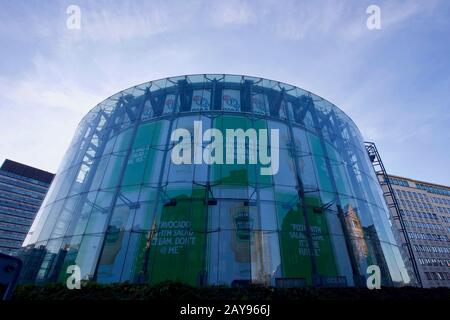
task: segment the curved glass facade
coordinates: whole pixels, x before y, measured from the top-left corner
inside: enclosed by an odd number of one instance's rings
[[[211,74],[174,77],[145,83],[117,93],[99,104],[83,118],[24,244],[23,257],[29,262],[25,274],[26,280],[38,283],[66,281],[68,265],[79,265],[83,278],[105,283],[126,281],[155,283],[166,280],[179,280],[193,285],[247,283],[270,285],[356,286],[365,285],[368,265],[379,265],[384,285],[401,285],[411,282],[391,230],[387,207],[357,127],[340,109],[322,98],[302,89],[275,81],[247,76]],[[177,142],[170,139],[174,129],[185,129],[195,136],[194,123],[201,124],[203,132],[211,127],[225,133],[227,129],[279,129],[279,170],[273,175],[261,175],[261,163],[222,164],[216,163],[175,164],[170,155]],[[210,143],[200,140],[199,146],[203,151]]]

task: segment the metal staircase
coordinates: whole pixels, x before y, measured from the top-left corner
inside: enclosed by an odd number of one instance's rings
[[[398,202],[395,196],[394,190],[390,182],[389,178],[377,149],[375,143],[371,142],[365,142],[365,147],[377,178],[381,186],[392,220],[399,223],[400,227],[398,230],[399,234],[402,238],[402,246],[405,250],[412,268],[414,275],[415,281],[419,287],[422,287],[422,283],[419,272],[417,262],[415,258],[414,253],[409,236],[407,232],[405,222],[403,219]],[[394,228],[396,228],[396,224],[394,223]]]

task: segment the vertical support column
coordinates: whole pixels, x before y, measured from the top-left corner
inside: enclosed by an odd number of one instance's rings
[[[211,165],[207,165],[207,171],[206,180],[207,178],[206,190],[204,199],[205,203],[204,211],[205,219],[205,227],[204,234],[205,232],[204,247],[204,257],[203,262],[201,279],[199,279],[199,285],[208,285],[208,260],[209,256],[208,247],[208,238],[209,232],[208,228],[209,218],[209,193],[213,194],[212,193],[210,179],[210,171]],[[210,119],[210,127],[212,127],[212,123],[215,117],[207,118]],[[195,177],[195,169],[194,171],[194,179]],[[203,139],[201,143],[203,144]],[[202,147],[203,150],[203,145]],[[213,197],[215,200],[214,196]]]
[[[65,253],[62,252],[60,246],[58,253],[54,256],[52,256],[51,261],[47,267],[45,275],[43,278],[43,282],[50,281],[55,281],[56,279],[59,266],[65,258]],[[83,152],[80,152],[79,160],[83,159],[87,151],[91,145],[91,141],[94,134],[100,135],[96,129],[101,118],[104,113],[101,109],[93,120],[83,131],[83,136],[85,135],[88,128],[91,130],[88,135],[89,136],[82,139],[86,142],[83,147]],[[51,227],[51,231],[48,238],[51,240],[58,220],[66,205],[68,196],[72,190],[78,175],[75,174],[71,179],[73,180],[66,179],[66,181],[71,181],[65,197],[61,201],[63,202],[60,213],[58,211],[58,217],[54,217],[55,221]],[[92,164],[88,174],[83,183],[83,199],[87,198],[87,191],[91,185],[95,170],[98,165],[98,160]],[[84,202],[79,199],[73,212],[80,212]],[[98,147],[97,152],[102,151],[106,143],[104,139]],[[66,228],[68,229],[73,218],[72,214]],[[53,214],[51,211],[46,218],[46,222]],[[82,165],[82,161],[78,167],[78,173]],[[38,269],[42,268],[42,264],[40,264]],[[46,254],[51,255],[48,251]],[[61,245],[64,243],[61,240]],[[76,162],[74,159],[72,163]],[[112,118],[111,116],[108,121]]]
[[[312,274],[312,286],[320,286],[320,276],[318,272],[317,262],[315,257],[314,250],[314,243],[312,237],[311,227],[308,218],[307,212],[308,208],[305,199],[305,192],[303,183],[300,177],[300,165],[298,160],[296,148],[295,143],[295,139],[293,131],[292,126],[288,121],[286,126],[288,126],[293,157],[296,175],[297,187],[297,192],[300,203],[301,202],[304,219],[309,252],[310,254]]]
[[[146,88],[143,101],[136,113],[136,118],[130,140],[130,143],[126,153],[119,177],[118,184],[112,199],[111,201],[111,205],[107,212],[108,216],[106,220],[106,227],[101,243],[100,251],[97,260],[95,268],[94,276],[94,280],[98,279],[97,278],[99,265],[101,256],[102,256],[108,231],[108,227],[110,223],[117,200],[119,196],[122,183],[125,173],[128,161],[140,122],[141,116],[143,112],[145,103],[149,96],[150,91],[149,88]]]
[[[165,143],[165,147],[160,174],[158,180],[157,192],[157,196],[154,202],[152,210],[153,212],[153,217],[152,228],[156,225],[158,204],[163,200],[161,196],[162,190],[161,191],[165,168],[168,151],[169,150],[170,140],[174,120],[176,119],[175,114],[175,109],[170,115],[170,122],[168,130],[168,134]],[[145,250],[144,257],[144,261],[142,269],[138,279],[138,283],[143,283],[147,280],[148,274],[148,266],[150,257],[151,243],[153,237],[157,231],[157,227],[156,230],[149,230],[147,237],[147,246]]]
[[[317,116],[316,109],[311,97],[307,97],[312,100],[311,101],[310,111],[316,128],[319,128],[318,133],[319,138],[320,142],[324,155],[324,159],[334,194],[334,201],[337,207],[339,220],[340,220],[344,236],[347,250],[349,252],[355,286],[363,286],[361,276],[358,272],[359,268],[358,267],[350,237],[345,221],[344,213],[342,208],[342,204],[338,195],[338,191],[336,183],[330,161],[327,149],[325,143],[323,134],[321,130],[321,124],[319,121],[319,117]]]

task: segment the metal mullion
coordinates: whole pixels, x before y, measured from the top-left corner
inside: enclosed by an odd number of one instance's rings
[[[204,210],[205,214],[205,227],[204,252],[204,256],[202,270],[202,275],[201,284],[207,284],[209,276],[207,270],[208,263],[210,250],[208,250],[210,246],[208,234],[209,228],[208,229],[209,217],[209,203],[208,205],[209,197],[209,192],[212,192],[210,180],[211,165],[207,165],[207,173],[206,177],[207,181],[207,189],[205,193],[205,206]],[[213,118],[207,117],[210,121],[210,128],[214,127],[213,126]],[[203,139],[202,141],[202,151],[203,149]],[[195,175],[196,170],[194,170],[194,179]],[[200,118],[203,116],[200,112]],[[216,199],[218,205],[220,204]],[[215,199],[213,194],[212,195]]]
[[[311,227],[307,215],[308,210],[305,199],[305,193],[303,183],[300,177],[300,166],[298,162],[297,152],[296,150],[294,134],[291,124],[287,121],[286,123],[288,127],[291,143],[292,148],[294,157],[293,157],[296,175],[297,188],[297,196],[299,197],[299,201],[301,201],[304,220],[310,256],[311,265],[312,273],[312,284],[315,285],[319,284],[319,277],[316,259],[314,253],[314,246],[312,236]]]
[[[76,175],[74,175],[70,186],[68,189],[67,194],[64,198],[59,200],[60,201],[62,202],[61,206],[61,210],[57,216],[55,212],[55,221],[52,226],[47,239],[42,241],[47,241],[47,243],[52,240],[51,236],[52,236],[55,230],[55,227],[61,213],[64,209],[64,207],[67,201],[68,196],[74,185],[76,180]],[[60,205],[55,201],[54,201],[48,215],[47,216],[45,220],[46,223],[49,220],[52,215],[52,210],[54,205]],[[48,272],[49,268],[48,268],[44,277],[45,281],[47,280]],[[84,152],[81,154],[85,154],[89,144],[87,144],[84,149]],[[89,136],[90,140],[91,139],[93,134],[93,132],[91,133],[90,131]],[[36,242],[40,242],[40,235],[39,235],[36,241]],[[61,190],[62,184],[59,186],[59,190]],[[96,117],[96,121],[98,122],[99,117]],[[42,262],[39,268],[39,270],[40,270],[42,266]],[[41,233],[43,229],[42,227],[41,231]],[[81,168],[81,163],[80,166]],[[69,224],[70,226],[70,221]],[[52,262],[53,264],[53,259]]]
[[[340,199],[338,195],[338,191],[335,179],[333,173],[328,154],[324,140],[323,134],[320,129],[318,132],[319,138],[324,155],[324,159],[328,173],[334,192],[334,196],[338,211],[338,216],[341,223],[342,228],[344,235],[345,241],[350,257],[354,279],[356,286],[362,285],[361,283],[360,274],[356,272],[359,268],[355,256],[351,242],[350,236],[345,223],[345,218]],[[315,126],[319,129],[319,122],[315,111],[314,104],[313,105],[311,112]]]
[[[111,201],[111,205],[108,211],[108,217],[105,225],[106,227],[102,233],[104,238],[101,241],[100,251],[97,257],[97,262],[95,268],[94,275],[94,279],[97,279],[100,262],[104,249],[105,244],[108,233],[108,227],[110,224],[112,216],[114,211],[115,205],[119,196],[121,186],[125,173],[127,167],[127,163],[130,156],[135,137],[140,124],[140,119],[144,108],[145,102],[147,99],[149,92],[148,88],[147,88],[142,104],[139,109],[138,112],[131,136],[129,146],[126,153],[122,166],[117,186],[115,192]]]
[[[162,161],[162,166],[160,171],[160,175],[158,179],[157,193],[157,197],[153,203],[153,209],[152,207],[153,215],[153,221],[151,225],[152,229],[157,220],[157,209],[160,201],[162,190],[161,191],[164,174],[166,164],[166,160],[169,149],[170,141],[171,134],[168,134],[166,139],[165,148]],[[145,282],[147,277],[148,265],[150,257],[150,253],[152,245],[151,242],[154,235],[152,230],[150,230],[147,237],[148,247],[145,251],[144,256],[144,261],[142,269],[138,279],[139,283]],[[170,115],[170,124],[168,130],[169,133],[172,131],[173,124],[176,119],[175,114],[175,109]],[[156,235],[159,230],[159,225],[156,229]]]
[[[263,232],[261,229],[261,205],[260,192],[258,168],[258,163],[254,167],[255,181],[255,185],[254,187],[256,192],[257,214],[259,225],[258,224],[260,235],[262,238]],[[249,244],[250,264],[250,278],[253,283],[251,260],[252,262],[252,251],[251,240]],[[250,119],[252,122],[254,128],[255,126],[255,118],[251,117]],[[250,240],[254,236],[253,227],[250,235]],[[261,141],[258,141],[256,151],[258,158],[259,142]],[[266,127],[268,130],[268,124],[267,119],[261,119],[265,121]],[[264,271],[264,265],[263,267],[264,262],[263,256],[261,263]],[[249,93],[251,98],[252,92],[251,87]],[[265,250],[261,250],[261,254],[262,256]],[[248,206],[250,212],[251,206]],[[272,184],[273,182],[273,175],[272,178]],[[251,105],[248,107],[251,108]],[[249,147],[250,149],[250,144]],[[262,246],[262,241],[261,244]]]

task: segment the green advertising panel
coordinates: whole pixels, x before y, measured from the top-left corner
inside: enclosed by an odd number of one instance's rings
[[[305,196],[305,201],[307,208],[307,214],[308,220],[311,230],[311,234],[317,266],[317,271],[320,276],[336,276],[337,272],[334,254],[328,229],[325,212],[315,212],[313,208],[321,208],[323,204],[318,197],[309,196]]]
[[[205,256],[205,236],[206,216],[204,200],[205,194],[205,188],[185,189],[174,189],[168,190],[166,194],[172,201],[163,206],[161,215],[157,223],[155,232],[151,237],[150,257],[148,268],[149,282],[155,283],[167,280],[181,281],[193,285],[198,284],[201,278]]]
[[[212,171],[212,180],[214,183],[218,183],[226,185],[237,185],[241,186],[258,184],[265,185],[271,185],[272,181],[272,177],[269,175],[261,175],[260,173],[259,154],[257,164],[249,164],[248,157],[246,157],[245,164],[236,164],[237,152],[235,147],[235,160],[234,164],[225,164],[225,160],[223,164],[214,164]],[[257,136],[257,149],[259,149],[259,129],[267,129],[267,124],[265,120],[253,120],[246,117],[236,116],[220,116],[213,119],[213,127],[218,129],[222,132],[224,140],[223,143],[223,154],[227,155],[227,144],[232,142],[226,141],[226,129],[241,129],[245,131],[250,128],[256,130]],[[247,142],[246,147],[246,153],[248,153],[249,146]],[[267,136],[271,136],[269,132]]]
[[[122,185],[138,185],[142,183],[156,183],[160,172],[159,168],[156,164],[162,162],[162,152],[157,147],[162,145],[166,142],[164,140],[167,134],[167,128],[166,127],[167,121],[164,120],[140,125],[137,131],[128,160],[122,183]]]
[[[280,239],[280,251],[282,271],[283,278],[303,278],[309,284],[311,284],[312,267],[310,258],[308,240],[306,234],[305,223],[301,208],[299,206],[298,197],[296,193],[280,192],[276,192],[275,197],[277,204],[278,225],[281,226]]]
[[[337,274],[333,252],[324,215],[319,213],[314,213],[314,207],[320,207],[321,203],[319,199],[312,197],[306,197],[305,200],[307,208],[307,217],[311,232],[312,249],[311,251],[307,234],[307,228],[303,211],[303,206],[299,203],[297,194],[293,192],[276,193],[278,219],[281,227],[280,240],[281,261],[283,277],[288,278],[303,278],[309,286],[312,284],[312,267],[311,256],[314,255],[317,266],[317,271],[320,276],[335,276]]]

